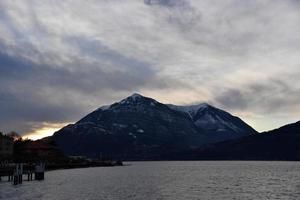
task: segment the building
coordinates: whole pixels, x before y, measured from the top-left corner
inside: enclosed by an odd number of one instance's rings
[[[35,141],[25,140],[26,141],[21,141],[17,142],[15,149],[15,158],[20,161],[25,162],[34,162],[38,161],[51,162],[56,162],[63,161],[65,158],[61,150],[59,149],[55,146],[39,140]]]
[[[9,157],[13,155],[13,149],[14,143],[13,138],[3,135],[0,131],[0,157]]]
[[[55,157],[60,154],[60,151],[56,148],[55,147],[45,143],[37,141],[30,141],[26,143],[25,143],[22,148],[22,153],[33,156],[45,158],[46,157]]]

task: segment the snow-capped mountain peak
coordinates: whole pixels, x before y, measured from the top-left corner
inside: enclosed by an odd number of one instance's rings
[[[136,101],[140,99],[145,98],[145,97],[137,93],[135,93],[125,99],[121,101],[131,100]]]
[[[143,97],[141,94],[136,93],[132,94],[129,98],[134,98],[132,99],[141,98]]]
[[[196,126],[207,131],[216,133],[222,131],[222,132],[227,131],[240,134],[243,133],[247,134],[248,132],[244,130],[249,130],[252,128],[247,125],[240,119],[223,110],[221,110],[210,105],[206,103],[202,103],[197,105],[184,106],[168,105],[171,109],[182,112],[187,113],[194,122]],[[256,131],[252,130],[254,131],[248,131],[253,133]]]
[[[135,93],[130,96],[124,99],[119,102],[116,103],[121,104],[129,104],[131,102],[137,102],[137,101],[142,99],[145,98],[147,98],[137,93]],[[96,110],[98,111],[105,111],[111,109],[113,104],[111,105],[107,105],[101,106],[101,107]]]
[[[168,107],[174,110],[183,112],[188,113],[188,114],[193,116],[194,115],[199,111],[202,110],[206,109],[210,107],[212,107],[212,106],[206,103],[202,103],[197,105],[179,106],[170,104],[168,104]]]
[[[118,156],[123,155],[125,153],[134,157],[144,156],[145,151],[147,156],[157,155],[158,149],[166,153],[184,149],[188,149],[215,142],[238,138],[249,135],[257,132],[238,118],[233,116],[226,112],[205,103],[189,106],[183,106],[167,105],[159,102],[151,98],[143,96],[139,94],[134,94],[124,99],[109,106],[103,106],[84,117],[74,124],[65,127],[55,133],[53,137],[55,142],[69,155],[74,155],[83,153],[93,155],[97,152],[106,152]]]
[[[150,99],[150,98],[145,97],[137,93],[135,93],[130,96],[124,99],[117,103],[120,105],[125,105],[129,104],[129,105],[133,104],[137,104],[137,103],[139,104],[144,102]]]

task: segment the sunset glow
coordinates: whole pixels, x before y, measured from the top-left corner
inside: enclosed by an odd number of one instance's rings
[[[64,123],[52,124],[44,123],[44,126],[40,128],[35,130],[32,132],[26,134],[21,138],[26,139],[36,140],[39,139],[49,136],[50,136],[57,131],[67,124],[69,123]]]

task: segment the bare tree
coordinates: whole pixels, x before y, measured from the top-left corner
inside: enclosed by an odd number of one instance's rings
[[[16,131],[12,131],[8,133],[5,135],[14,139],[14,141],[22,139],[22,138],[19,133],[15,132]]]

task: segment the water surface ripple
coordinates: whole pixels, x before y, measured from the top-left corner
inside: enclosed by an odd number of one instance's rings
[[[180,161],[176,162],[136,162],[126,163],[130,166],[118,167],[106,167],[51,171],[46,173],[46,177],[45,181],[39,182],[35,181],[31,182],[24,182],[22,185],[14,186],[4,181],[0,182],[0,199],[11,200],[123,200],[172,200],[176,199],[183,200],[218,200],[235,199],[239,200],[246,199],[280,199],[289,200],[300,199],[300,162],[262,162],[218,161]]]

